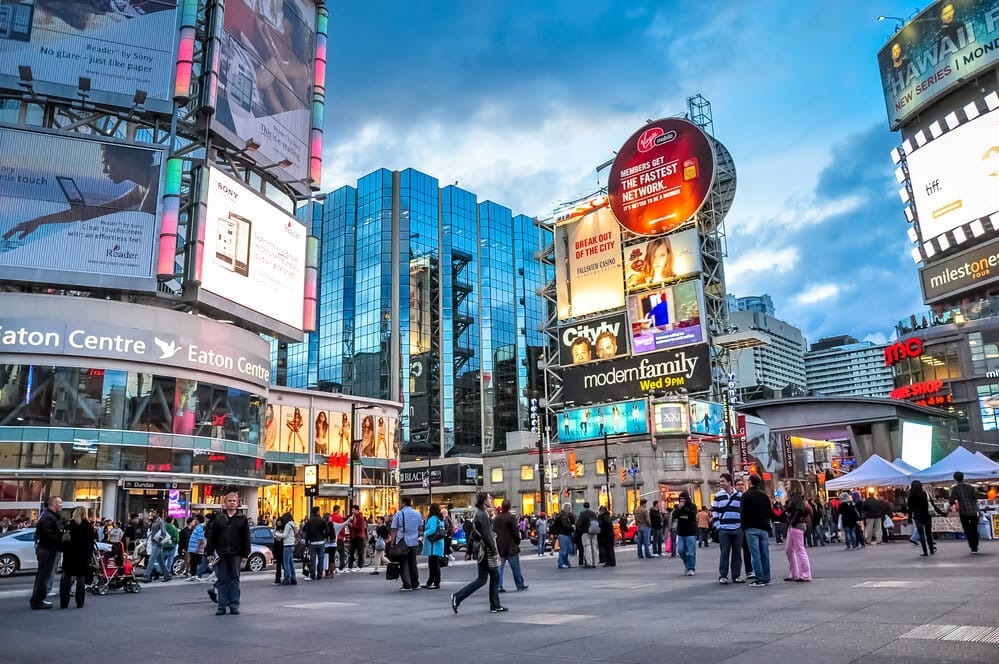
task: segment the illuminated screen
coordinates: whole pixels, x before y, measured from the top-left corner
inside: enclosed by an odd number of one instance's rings
[[[662,284],[677,278],[701,273],[701,257],[698,232],[695,228],[673,234],[661,236],[636,244],[627,245],[624,249],[624,261],[626,286],[629,291],[638,290]]]
[[[0,278],[21,281],[148,290],[154,289],[154,251],[157,241],[160,182],[163,159],[162,149],[0,127]]]
[[[571,218],[557,227],[555,234],[556,274],[558,313],[559,321],[602,311],[619,308],[624,305],[624,291],[620,227],[606,206],[601,206]]]
[[[654,430],[657,435],[687,435],[689,432],[687,404],[680,402],[673,403],[657,403],[654,407]]]
[[[902,421],[902,449],[901,460],[920,471],[932,465],[932,440],[933,426],[904,421]]]
[[[208,189],[203,222],[205,226],[201,288],[299,330],[302,328],[304,298],[306,229],[298,220],[278,208],[243,184],[211,167],[208,172]]]
[[[316,12],[315,4],[308,0],[228,0],[225,5],[219,67],[219,93],[211,128],[237,147],[242,147],[249,138],[260,147],[250,155],[259,163],[270,165],[286,160],[292,163],[282,168],[293,180],[308,177],[311,124]]]
[[[724,435],[725,431],[724,416],[724,406],[718,403],[691,399],[689,402],[690,424],[691,433],[716,436]]]
[[[583,321],[559,329],[559,360],[561,365],[582,364],[592,361],[610,359],[628,354],[629,326],[625,314],[621,313],[610,316]]]
[[[3,0],[0,4],[0,76],[20,81],[19,66],[30,66],[35,89],[38,94],[54,94],[76,100],[80,76],[90,79],[90,99],[130,107],[137,89],[147,92],[147,107],[161,106],[160,111],[170,112],[171,84],[175,64],[176,18],[177,0]]]
[[[636,435],[648,433],[647,402],[643,399],[619,403],[593,406],[568,410],[557,414],[559,441],[565,443],[595,439],[605,436]]]
[[[993,111],[963,125],[915,150],[907,157],[909,172],[921,233],[924,240],[934,237],[968,222],[991,214],[999,209],[999,111]]]
[[[704,339],[701,315],[699,280],[691,280],[640,294],[629,295],[627,299],[633,353],[638,354],[697,343]]]

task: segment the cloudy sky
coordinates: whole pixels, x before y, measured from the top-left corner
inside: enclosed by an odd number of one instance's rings
[[[888,129],[875,56],[892,31],[894,21],[876,22],[877,14],[908,16],[918,7],[900,0],[816,2],[780,0],[621,1],[603,0],[475,0],[372,0],[332,4],[326,120],[324,190],[352,183],[375,168],[416,168],[526,214],[544,217],[556,203],[594,191],[599,184],[595,170],[646,120],[684,113],[688,96],[701,94],[712,103],[715,136],[731,150],[738,172],[738,191],[726,224],[728,236],[728,290],[736,295],[772,294],[778,316],[802,328],[809,341],[840,333],[879,341],[891,337],[896,320],[924,310],[888,152],[900,139]]]

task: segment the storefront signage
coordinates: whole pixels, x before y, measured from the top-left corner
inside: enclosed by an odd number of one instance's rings
[[[164,491],[177,491],[175,490],[188,491],[191,489],[191,485],[183,483],[174,482],[141,481],[139,480],[122,480],[121,485],[123,489]]]
[[[318,465],[306,465],[304,468],[304,480],[305,496],[318,496]]]
[[[887,346],[884,351],[885,365],[890,366],[903,359],[917,357],[921,355],[923,351],[923,344],[921,339],[917,338],[912,338]]]
[[[7,353],[81,357],[92,360],[96,358],[142,362],[207,372],[245,381],[264,387],[270,384],[270,345],[258,336],[230,325],[166,309],[90,298],[16,294],[0,294],[0,356]]]
[[[981,287],[999,280],[999,239],[995,239],[979,246],[920,269],[919,273],[925,302],[931,304],[968,289]]]
[[[952,403],[953,398],[951,394],[937,394],[944,389],[943,381],[938,380],[917,383],[897,388],[891,391],[889,395],[891,399],[913,399],[915,404],[927,406],[939,406]]]

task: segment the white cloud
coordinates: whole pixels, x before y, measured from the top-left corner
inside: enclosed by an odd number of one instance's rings
[[[791,271],[796,265],[799,259],[799,251],[795,246],[777,249],[771,248],[756,248],[736,258],[728,260],[725,265],[726,282],[730,285],[745,279],[751,279],[776,273],[783,273]]]
[[[876,344],[886,344],[888,340],[887,336],[882,332],[878,332],[866,335],[863,340],[865,341],[869,341]]]
[[[803,305],[813,304],[838,297],[842,287],[836,284],[828,283],[815,285],[794,297],[794,301],[798,304]]]

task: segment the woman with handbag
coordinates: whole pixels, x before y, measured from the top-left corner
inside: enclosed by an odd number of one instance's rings
[[[492,513],[494,508],[491,495],[479,493],[476,498],[477,511],[472,523],[472,538],[469,542],[469,548],[473,550],[478,566],[478,577],[451,596],[452,611],[457,614],[459,605],[472,594],[489,581],[489,600],[491,613],[498,613],[507,611],[506,607],[501,606],[498,593],[499,583],[498,572],[500,560],[497,546],[492,527]]]
[[[379,575],[382,565],[388,565],[388,561],[386,557],[386,541],[390,535],[388,527],[386,526],[384,517],[378,517],[376,523],[374,534],[374,553],[373,557],[374,565],[374,570],[369,574],[374,575]]]
[[[75,598],[77,608],[83,608],[86,594],[86,576],[92,573],[91,564],[95,548],[96,537],[94,529],[87,519],[87,513],[86,508],[79,506],[73,510],[71,521],[67,528],[69,542],[64,544],[62,577],[60,583],[60,607],[65,610],[69,605],[72,583],[76,581]]]
[[[430,506],[428,519],[425,525],[423,549],[422,554],[428,557],[429,576],[422,588],[427,589],[440,589],[441,575],[441,560],[444,555],[444,523],[440,506],[435,503]]]

